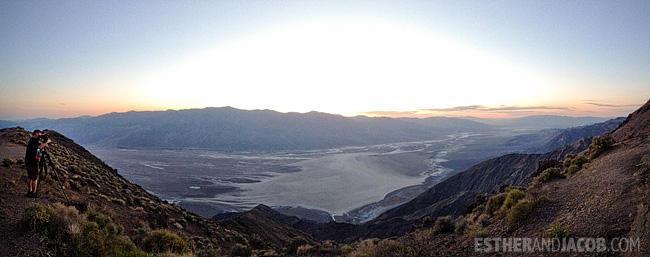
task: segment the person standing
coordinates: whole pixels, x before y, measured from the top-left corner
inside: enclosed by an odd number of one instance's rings
[[[28,185],[29,189],[27,195],[29,197],[36,198],[37,196],[36,192],[37,190],[39,174],[39,170],[38,166],[39,158],[38,154],[39,150],[47,146],[47,144],[52,141],[48,139],[46,142],[40,143],[39,137],[44,133],[40,130],[35,130],[32,135],[27,145],[25,159],[25,165],[27,170],[28,176]]]

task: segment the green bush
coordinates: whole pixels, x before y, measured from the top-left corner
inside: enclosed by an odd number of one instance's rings
[[[66,206],[58,202],[53,206],[32,202],[25,211],[21,219],[21,226],[30,231],[35,231],[44,233],[54,240],[60,247],[60,253],[64,256],[136,256],[149,256],[137,248],[128,237],[122,235],[123,231],[123,227],[113,223],[110,218],[100,212],[90,211],[84,215],[80,214],[74,207]]]
[[[527,199],[523,199],[525,200],[518,201],[508,212],[508,213],[507,217],[509,222],[513,224],[518,223],[519,223],[525,219],[532,211],[535,205],[535,203]]]
[[[507,196],[507,193],[501,193],[496,195],[489,198],[486,205],[485,213],[489,215],[493,215],[503,204]]]
[[[59,203],[55,203],[48,228],[50,237],[57,242],[68,242],[74,237],[82,233],[82,231],[86,223],[86,218],[78,212],[76,208]]]
[[[231,250],[231,256],[235,256],[246,257],[251,256],[252,253],[248,246],[240,244],[236,244]]]
[[[28,231],[35,232],[42,232],[48,234],[47,228],[51,218],[51,216],[54,211],[51,206],[38,203],[34,202],[30,202],[28,206],[25,210],[20,220],[20,224],[23,229]]]
[[[557,178],[566,178],[566,176],[562,174],[560,169],[558,168],[549,168],[541,173],[536,179],[537,184],[538,183],[543,183],[551,180]]]
[[[568,168],[569,167],[572,165],[576,165],[580,168],[582,168],[583,165],[588,162],[587,158],[586,158],[582,155],[571,154],[567,154],[564,161],[563,160],[563,165]]]
[[[581,155],[579,155],[577,156],[571,160],[571,165],[576,165],[580,168],[582,168],[584,164],[588,162],[587,158]]]
[[[508,192],[508,193],[506,198],[501,208],[508,209],[509,209],[517,203],[517,202],[525,197],[525,193],[518,189],[513,189]]]
[[[607,132],[601,137],[602,136],[597,136],[592,139],[592,143],[589,148],[590,158],[592,159],[597,157],[601,154],[609,149],[615,142],[611,135],[611,133]]]
[[[571,175],[575,174],[576,172],[580,170],[580,166],[573,164],[569,166],[568,170],[568,174]]]
[[[466,218],[461,216],[462,217],[458,217],[455,222],[455,227],[454,232],[457,234],[463,234],[466,229],[467,231],[467,226],[468,228],[469,224]]]
[[[103,227],[94,221],[88,221],[85,225],[82,233],[74,237],[73,238],[67,250],[67,256],[147,256],[147,254],[137,248],[128,237],[122,235],[122,230],[116,229],[117,225],[112,223],[105,224]]]
[[[447,233],[452,232],[455,230],[455,224],[454,219],[450,216],[446,216],[442,217],[437,218],[433,228],[433,232],[435,235]]]
[[[5,159],[4,157],[3,163],[2,161],[3,166],[10,168],[17,163],[15,160],[10,157],[6,157]]]
[[[564,161],[563,162],[563,166],[568,168],[572,163],[573,160],[576,156],[576,154],[567,154],[565,157]]]
[[[301,256],[305,256],[312,255],[316,254],[318,249],[312,245],[306,244],[305,245],[299,246],[296,251],[296,255]]]
[[[402,256],[408,256],[409,252],[406,246],[402,243],[396,240],[390,239],[385,239],[378,243],[374,250],[374,257],[381,257]]]
[[[151,234],[144,238],[142,240],[141,246],[145,251],[153,253],[162,253],[171,252],[180,254],[189,251],[187,244],[181,237],[174,233],[166,229],[159,229],[151,232]]]
[[[89,222],[96,222],[99,227],[104,228],[108,226],[108,224],[112,223],[112,222],[111,218],[102,213],[95,210],[89,210],[86,214]]]
[[[569,231],[563,226],[558,222],[557,222],[553,224],[552,224],[550,228],[545,231],[545,236],[548,238],[559,238],[557,239],[567,238],[569,235]]]

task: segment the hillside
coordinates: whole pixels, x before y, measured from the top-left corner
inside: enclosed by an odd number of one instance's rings
[[[166,229],[178,235],[187,242],[188,247],[196,254],[228,254],[234,251],[245,249],[255,252],[271,251],[281,253],[293,242],[317,244],[311,237],[264,216],[263,212],[249,219],[217,224],[185,210],[176,205],[164,202],[123,178],[113,169],[71,140],[54,131],[47,132],[54,143],[47,150],[53,158],[56,170],[64,184],[66,194],[72,205],[84,215],[91,210],[106,214],[118,227],[122,227],[125,235],[135,242],[143,232],[161,229]],[[41,180],[40,197],[35,199],[26,197],[26,171],[20,161],[24,158],[25,146],[30,133],[20,128],[9,128],[0,130],[0,156],[3,160],[7,159],[0,168],[0,182],[3,186],[0,190],[0,235],[3,239],[0,246],[4,256],[30,256],[25,245],[36,250],[37,256],[46,256],[61,255],[65,248],[57,247],[58,241],[42,234],[26,232],[19,228],[19,221],[25,210],[33,203],[49,205],[56,203],[67,203],[62,192],[52,174]],[[260,220],[264,220],[264,224],[256,224]]]
[[[504,156],[485,164],[492,173],[477,173],[479,167],[472,168],[457,178],[457,182],[468,180],[472,187],[461,187],[460,190],[471,194],[471,189],[494,189],[488,194],[479,194],[472,200],[462,192],[443,201],[436,201],[447,190],[458,186],[450,181],[447,189],[433,188],[411,202],[388,212],[379,219],[387,223],[422,218],[402,237],[381,240],[375,239],[352,244],[356,252],[364,251],[370,254],[438,256],[559,256],[649,256],[650,250],[650,210],[650,101],[630,116],[612,134],[613,141],[608,141],[608,135],[593,140],[590,147],[575,155],[562,156],[568,152],[557,152],[538,157]],[[561,252],[558,244],[555,251],[537,247],[535,252],[522,253],[522,247],[514,248],[501,245],[500,251],[495,249],[495,240],[488,246],[483,239],[499,239],[526,238],[533,240],[566,238],[565,242],[573,241],[575,245],[565,244],[564,249],[572,252]],[[580,252],[575,243],[579,237],[602,241],[601,251]],[[516,166],[521,167],[495,176],[509,161],[520,159]],[[464,211],[453,207],[458,198],[472,204]],[[560,158],[561,162],[548,161],[540,163],[542,167],[535,167],[529,158],[539,160]],[[517,186],[495,188],[500,182]]]
[[[606,132],[610,132],[613,131],[621,125],[626,119],[623,117],[618,117],[620,118],[613,119],[603,122],[595,124],[582,126],[571,128],[566,129],[542,146],[536,149],[533,149],[533,151],[550,151],[557,148],[570,144],[584,137],[588,137],[590,138],[595,136],[602,135]]]

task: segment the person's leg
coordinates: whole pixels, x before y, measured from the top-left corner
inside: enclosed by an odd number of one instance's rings
[[[38,178],[37,176],[36,180],[33,181],[33,188],[32,192],[35,194],[37,192],[38,182]]]
[[[35,193],[36,191],[37,182],[38,178],[38,167],[36,166],[29,165],[28,167],[27,165],[28,177],[29,193]]]

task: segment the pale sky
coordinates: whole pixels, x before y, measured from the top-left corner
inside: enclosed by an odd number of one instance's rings
[[[344,115],[435,116],[515,117],[539,114],[610,117],[626,115],[650,99],[650,1],[0,1],[0,119],[11,120],[42,117],[56,118],[130,111],[178,109],[230,106],[242,109],[270,109],[283,112],[302,112],[317,111]]]

